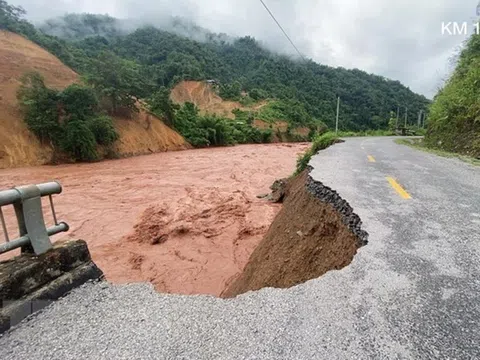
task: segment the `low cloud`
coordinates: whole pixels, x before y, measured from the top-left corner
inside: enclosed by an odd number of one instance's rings
[[[451,70],[450,61],[467,36],[442,34],[442,22],[469,22],[470,33],[473,29],[472,23],[476,14],[477,0],[462,1],[454,0],[441,0],[425,2],[414,0],[403,0],[399,3],[381,0],[302,0],[264,0],[303,54],[322,64],[359,69],[401,81],[415,91],[431,98]],[[15,0],[10,2],[24,7],[28,12],[28,18],[37,22],[70,12],[85,12],[105,14],[126,19],[140,19],[148,23],[159,23],[173,16],[180,16],[214,32],[225,33],[234,36],[252,35],[269,48],[280,53],[294,54],[295,51],[270,17],[259,0],[205,0],[201,1],[185,0],[170,1],[164,0],[76,0]]]

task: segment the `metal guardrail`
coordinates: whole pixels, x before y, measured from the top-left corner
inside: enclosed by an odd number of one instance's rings
[[[23,186],[7,190],[0,191],[0,220],[5,237],[6,243],[0,244],[0,254],[22,247],[22,252],[32,252],[37,255],[41,255],[51,249],[52,245],[49,236],[68,231],[70,227],[64,222],[58,222],[53,202],[52,195],[62,193],[62,186],[57,182],[51,182],[42,184]],[[19,238],[11,239],[9,237],[5,220],[1,206],[7,206],[13,205],[17,219],[19,234]],[[47,229],[44,221],[41,198],[49,196],[50,205],[55,225]]]

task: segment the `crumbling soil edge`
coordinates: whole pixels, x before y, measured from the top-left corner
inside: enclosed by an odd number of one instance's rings
[[[359,216],[354,211],[350,204],[345,200],[334,190],[326,186],[321,182],[313,179],[310,174],[314,167],[308,166],[306,170],[308,173],[307,182],[306,186],[308,191],[319,200],[330,205],[341,214],[343,222],[358,239],[358,246],[362,247],[368,244],[368,233],[362,229],[362,222]]]
[[[290,179],[283,190],[285,194],[284,206],[271,225],[269,230],[261,242],[252,254],[244,270],[223,290],[221,298],[231,298],[248,292],[255,291],[265,288],[289,288],[320,277],[332,270],[338,270],[350,265],[359,249],[368,243],[368,233],[362,229],[362,223],[360,218],[346,200],[342,199],[336,191],[313,179],[310,175],[312,168],[310,167],[298,175]]]

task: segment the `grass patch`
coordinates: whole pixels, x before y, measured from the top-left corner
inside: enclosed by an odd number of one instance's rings
[[[443,157],[452,158],[456,158],[468,163],[478,166],[480,166],[480,159],[478,159],[464,155],[460,154],[437,149],[425,146],[423,139],[397,139],[394,141],[398,144],[405,145],[427,152]]]
[[[312,146],[302,155],[297,159],[297,166],[294,175],[298,175],[304,170],[306,169],[312,157],[316,154],[321,150],[325,149],[334,144],[340,141],[339,137],[333,132],[328,132],[324,134],[316,137],[313,140]]]

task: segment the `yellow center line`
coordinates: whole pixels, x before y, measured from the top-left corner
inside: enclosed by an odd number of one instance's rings
[[[390,184],[397,192],[403,199],[411,199],[411,197],[408,192],[404,190],[404,189],[396,180],[391,177],[387,177],[386,179]]]
[[[376,162],[375,158],[371,155],[366,156],[368,157],[368,161],[373,163]]]

